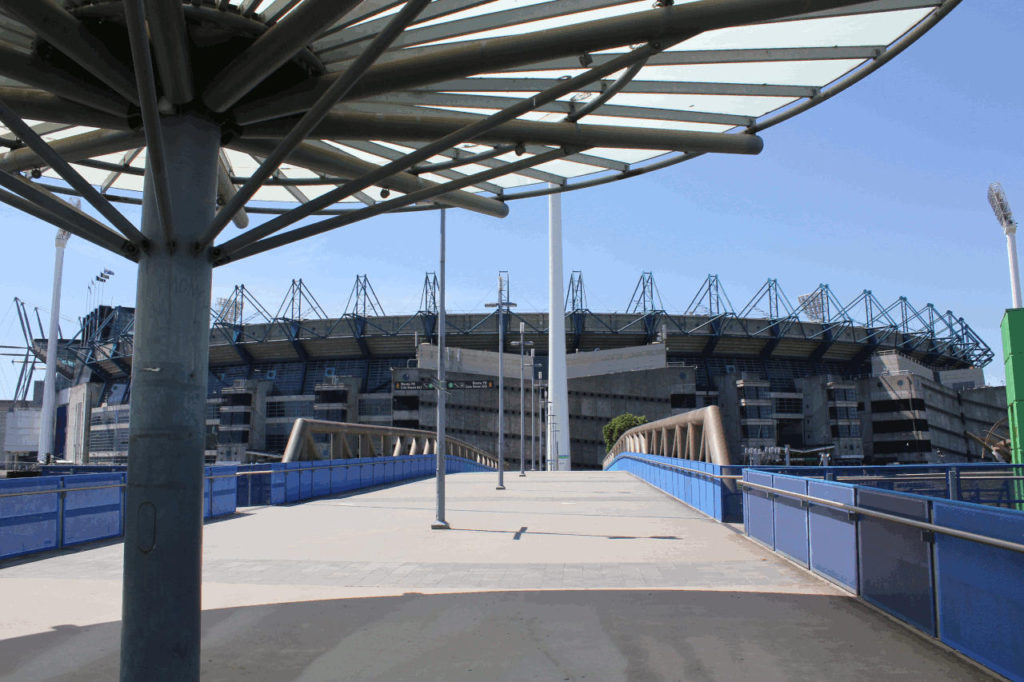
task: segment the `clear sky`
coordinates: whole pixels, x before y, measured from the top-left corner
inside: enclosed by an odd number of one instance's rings
[[[641,271],[652,271],[668,312],[682,312],[708,273],[718,274],[738,311],[768,277],[775,277],[792,301],[825,281],[845,304],[867,287],[886,305],[902,295],[919,308],[930,302],[965,319],[996,352],[997,358],[985,371],[990,384],[1004,382],[998,324],[1010,300],[1005,241],[985,197],[988,184],[1000,180],[1018,216],[1024,216],[1024,97],[1020,75],[1020,42],[1024,29],[1024,3],[1020,0],[967,0],[897,59],[839,96],[763,134],[766,150],[758,157],[705,157],[639,178],[563,195],[566,280],[571,270],[582,270],[591,310],[624,311]],[[424,272],[437,270],[438,214],[420,213],[378,218],[214,270],[214,297],[227,295],[235,284],[245,283],[273,312],[294,278],[303,278],[330,315],[341,315],[357,274],[367,274],[387,314],[411,313],[417,309]],[[448,310],[483,312],[483,303],[495,300],[497,270],[510,270],[512,300],[524,311],[544,310],[547,302],[547,198],[512,202],[510,216],[500,221],[459,210],[448,210]],[[7,236],[0,271],[0,344],[24,345],[12,302],[15,295],[38,309],[47,324],[53,261],[53,230],[0,204],[0,221]],[[104,303],[134,305],[135,265],[72,237],[65,260],[62,329],[67,337],[77,328],[77,319],[101,298]],[[0,398],[12,396],[19,366],[0,356]],[[88,284],[105,266],[116,273],[102,291],[89,292]]]

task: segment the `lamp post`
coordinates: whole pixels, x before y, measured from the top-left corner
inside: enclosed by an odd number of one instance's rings
[[[498,360],[498,443],[497,452],[499,468],[499,474],[497,490],[504,490],[504,456],[503,452],[504,444],[504,402],[503,398],[504,370],[503,358],[504,336],[504,310],[517,305],[508,301],[505,284],[505,276],[499,271],[498,282],[498,301],[494,303],[487,303],[484,307],[496,307],[499,343]]]
[[[525,395],[524,391],[525,387],[525,347],[534,345],[532,341],[524,341],[525,322],[520,321],[519,328],[520,337],[519,341],[512,341],[511,345],[519,347],[520,351],[520,423],[520,477],[525,477]],[[533,356],[533,350],[531,347],[531,359]]]
[[[445,255],[446,243],[445,239],[446,215],[445,209],[440,210],[440,247],[438,292],[439,296],[438,307],[438,357],[437,380],[437,414],[436,459],[436,519],[430,526],[434,529],[450,529],[445,519],[446,429],[445,334],[446,317],[445,308]]]
[[[535,368],[535,348],[531,348],[531,471],[536,471],[536,421],[535,396],[536,389],[535,384],[536,375]]]

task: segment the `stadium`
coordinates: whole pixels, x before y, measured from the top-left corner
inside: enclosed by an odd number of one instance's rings
[[[868,290],[843,305],[826,284],[792,302],[775,279],[768,279],[751,300],[736,310],[717,276],[708,275],[682,314],[665,311],[652,273],[642,273],[625,312],[595,312],[588,308],[582,272],[572,272],[565,303],[571,445],[574,468],[598,468],[605,452],[602,426],[625,411],[653,420],[712,404],[720,405],[734,461],[769,461],[787,456],[874,463],[972,460],[988,456],[983,439],[1005,415],[1005,391],[985,388],[982,370],[994,353],[961,317],[930,305],[917,309],[904,297],[885,306]],[[302,281],[294,279],[278,307],[267,306],[240,284],[211,311],[206,449],[208,461],[247,461],[280,457],[297,417],[432,430],[436,425],[436,393],[428,382],[437,368],[438,278],[426,274],[417,313],[387,316],[366,275],[357,276],[345,311],[331,316]],[[57,457],[76,462],[122,462],[127,456],[134,311],[130,308],[101,306],[88,315],[74,338],[61,341],[60,373],[64,388],[58,415]],[[508,311],[504,320],[504,455],[510,467],[518,467],[521,451],[529,465],[542,456],[546,423],[562,421],[545,410],[547,313]],[[493,312],[447,315],[448,378],[484,388],[448,391],[448,433],[493,453],[497,445],[498,316]],[[10,457],[31,458],[35,441],[22,430],[9,429],[4,448]],[[15,407],[31,422],[30,370],[19,386]],[[26,339],[34,358],[45,363],[46,339]]]

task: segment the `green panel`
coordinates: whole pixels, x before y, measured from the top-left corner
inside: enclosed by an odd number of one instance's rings
[[[1001,325],[1004,362],[1009,356],[1017,354],[1024,356],[1024,308],[1018,309],[1006,309]]]
[[[1014,354],[1005,359],[1005,369],[1007,400],[1008,405],[1020,400],[1024,400],[1024,354]]]

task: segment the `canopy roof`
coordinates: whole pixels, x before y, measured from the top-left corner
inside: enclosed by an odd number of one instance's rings
[[[62,212],[46,191],[81,193],[95,206],[100,198],[78,186],[85,181],[111,201],[138,202],[158,116],[186,112],[214,119],[223,131],[220,202],[226,204],[202,246],[210,246],[229,219],[245,227],[248,212],[286,213],[265,226],[220,243],[214,259],[225,262],[386,211],[455,206],[502,217],[507,200],[627,178],[710,152],[756,154],[762,147],[757,133],[827,99],[889,60],[958,4],[959,0],[669,0],[630,2],[619,0],[156,0],[3,0],[0,4],[0,121],[0,199],[30,211],[47,220]],[[130,242],[139,236],[123,225],[110,205],[100,213]],[[333,215],[326,223],[289,231],[294,222],[315,214]],[[62,169],[39,148],[42,140],[71,166]],[[119,241],[92,240],[131,256]],[[18,118],[41,136],[33,145]],[[36,179],[31,190],[17,174]]]

